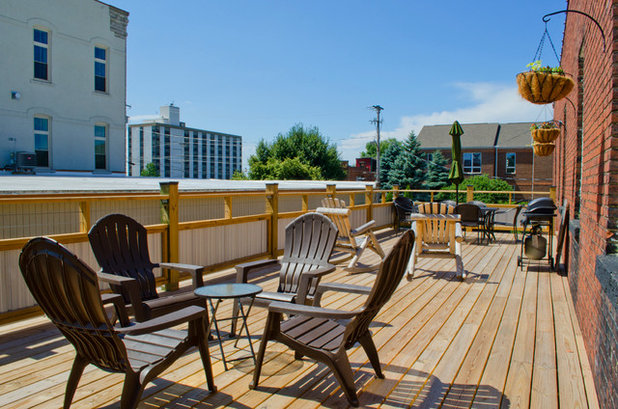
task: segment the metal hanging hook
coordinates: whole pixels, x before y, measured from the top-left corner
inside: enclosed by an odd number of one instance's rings
[[[587,17],[592,20],[600,31],[602,36],[603,44],[603,52],[606,52],[606,39],[605,34],[600,24],[593,17],[586,13],[578,10],[567,9],[565,10],[558,11],[551,13],[547,14],[542,17],[542,21],[546,23],[550,20],[550,16],[562,13],[576,13]]]

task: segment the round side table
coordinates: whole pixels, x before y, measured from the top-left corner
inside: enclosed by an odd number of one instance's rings
[[[256,361],[255,355],[247,323],[247,319],[254,301],[256,295],[262,292],[262,288],[256,285],[243,283],[231,283],[227,284],[219,284],[209,285],[197,288],[194,292],[197,296],[202,297],[207,299],[210,306],[212,317],[208,327],[207,333],[210,333],[210,329],[214,323],[221,354],[225,370],[228,370],[227,363],[232,361],[245,359],[249,357]],[[235,320],[240,318],[242,322],[239,332],[239,337],[234,344],[236,348],[244,327],[249,346],[251,352],[250,356],[226,360],[218,323],[222,321]],[[226,318],[217,318],[216,314],[221,301],[225,299],[233,299],[233,303],[238,303],[238,315]],[[244,310],[241,300],[243,298],[250,298],[251,300],[246,310]],[[214,299],[217,303],[212,303]]]

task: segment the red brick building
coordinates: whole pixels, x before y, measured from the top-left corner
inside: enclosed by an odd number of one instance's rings
[[[356,158],[356,167],[350,167],[347,161],[343,161],[342,166],[346,172],[347,175],[346,180],[361,181],[375,181],[376,164],[376,160],[372,158]]]
[[[473,176],[479,174],[485,174],[491,177],[504,179],[517,191],[525,191],[536,190],[547,191],[552,185],[552,157],[537,157],[532,152],[530,127],[533,122],[521,123],[485,123],[461,124],[465,134],[461,136],[462,152],[462,162],[466,176]],[[448,134],[452,124],[441,125],[423,126],[417,138],[421,145],[421,150],[427,155],[431,155],[438,149],[450,164],[452,137]]]
[[[614,244],[618,218],[618,79],[618,42],[616,36],[618,24],[618,0],[568,0],[568,9],[582,11],[595,18],[605,32],[606,40],[605,52],[601,32],[590,18],[570,12],[566,17],[561,62],[563,69],[575,79],[576,85],[567,98],[554,103],[554,118],[565,124],[553,155],[554,165],[554,179],[557,186],[557,197],[560,202],[566,200],[571,208],[570,234],[566,261],[571,291],[589,359],[595,378],[595,382],[601,408],[618,408],[618,314],[618,256],[610,254],[617,251]]]

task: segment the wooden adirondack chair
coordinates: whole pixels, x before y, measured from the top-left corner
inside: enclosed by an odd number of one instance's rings
[[[366,223],[354,229],[351,228],[349,217],[351,210],[346,208],[320,207],[315,211],[329,217],[335,224],[340,232],[335,246],[335,250],[346,252],[351,254],[351,258],[345,270],[354,273],[372,271],[379,269],[381,261],[373,265],[364,265],[359,262],[360,257],[366,248],[369,248],[377,254],[383,259],[385,255],[373,231],[375,228],[375,220]]]
[[[84,368],[90,363],[106,371],[125,374],[120,407],[126,409],[137,407],[144,387],[190,348],[198,346],[209,389],[215,391],[208,347],[205,333],[208,317],[205,308],[191,306],[157,318],[123,328],[113,326],[104,310],[96,273],[62,245],[48,238],[35,238],[26,244],[20,256],[19,263],[24,280],[43,311],[75,348],[76,354],[66,387],[64,409],[69,408]],[[188,332],[169,329],[187,322],[189,326]],[[121,295],[114,295],[116,303],[123,304]]]
[[[333,208],[347,208],[345,201],[341,199],[334,197],[329,197],[331,196],[321,199],[321,203],[322,207]]]
[[[110,214],[100,219],[93,225],[88,234],[92,250],[104,274],[98,277],[103,281],[109,283],[112,291],[122,295],[129,310],[135,315],[135,319],[140,322],[165,314],[190,305],[204,306],[204,300],[197,296],[191,291],[184,291],[167,292],[161,296],[156,292],[156,280],[153,272],[154,268],[163,268],[191,273],[193,278],[193,289],[203,286],[203,267],[194,265],[174,263],[152,263],[149,255],[147,241],[147,231],[139,222],[125,215],[119,214]]]
[[[404,274],[414,242],[414,233],[408,230],[395,245],[384,261],[376,277],[373,287],[364,291],[368,296],[362,308],[354,311],[346,311],[327,309],[316,306],[308,306],[275,302],[270,304],[265,330],[263,334],[257,358],[253,381],[250,385],[252,389],[258,386],[261,369],[268,340],[276,340],[288,346],[300,354],[326,364],[335,375],[351,405],[358,406],[358,400],[355,389],[352,371],[346,352],[358,342],[364,349],[378,378],[383,378],[378,355],[369,327],[372,321],[397,288]],[[359,293],[359,286],[351,287],[353,293]],[[346,292],[346,286],[340,285],[337,290]],[[283,314],[289,314],[290,318],[282,321]]]
[[[443,256],[455,258],[457,274],[461,279],[465,279],[466,275],[462,259],[461,244],[463,238],[459,215],[453,214],[455,208],[442,203],[422,203],[418,205],[419,214],[411,214],[410,217],[414,224],[414,229],[416,233],[416,239],[415,246],[407,271],[407,279],[410,280],[413,278],[417,258],[426,256],[431,257],[436,257]]]
[[[318,213],[311,212],[300,216],[288,224],[285,231],[285,245],[283,258],[279,260],[275,259],[258,261],[236,265],[236,283],[247,283],[249,273],[259,269],[268,268],[270,270],[279,269],[279,284],[277,292],[262,292],[256,295],[254,305],[266,307],[273,301],[291,302],[300,304],[311,303],[320,279],[326,274],[333,272],[336,267],[328,262],[337,238],[337,228],[328,217]],[[235,335],[236,325],[236,319],[232,324],[231,336]],[[234,303],[234,316],[238,316],[238,305]]]

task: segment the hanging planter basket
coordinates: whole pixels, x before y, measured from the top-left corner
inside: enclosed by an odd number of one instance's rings
[[[534,154],[538,156],[548,156],[552,154],[556,145],[553,143],[540,143],[534,142],[533,145]]]
[[[549,129],[532,129],[531,131],[532,137],[535,142],[543,144],[550,143],[554,142],[560,135],[560,128],[551,128]]]
[[[560,74],[531,71],[517,74],[517,80],[519,92],[521,96],[530,102],[537,104],[546,104],[554,102],[567,96],[571,91],[575,85],[573,79],[568,76]]]

